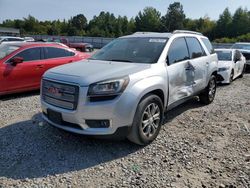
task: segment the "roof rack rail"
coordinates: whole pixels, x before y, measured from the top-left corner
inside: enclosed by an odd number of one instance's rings
[[[137,32],[133,33],[133,35],[136,34],[153,34],[157,32],[145,32],[141,31],[143,32]]]
[[[192,31],[186,30],[176,30],[172,32],[174,33],[172,34],[182,33],[193,34],[202,35],[203,37],[203,34],[199,32]]]

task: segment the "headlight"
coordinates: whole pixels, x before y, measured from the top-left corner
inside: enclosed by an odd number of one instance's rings
[[[127,75],[126,77],[109,80],[99,82],[91,84],[89,87],[88,94],[88,96],[92,97],[105,96],[118,95],[124,91],[127,86],[129,82],[129,78]]]
[[[230,67],[221,67],[223,68],[219,68],[218,71],[219,72],[226,71],[230,69]]]

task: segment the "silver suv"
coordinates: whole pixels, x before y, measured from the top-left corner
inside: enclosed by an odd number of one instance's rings
[[[121,37],[114,40],[100,50],[87,60],[75,63],[65,65],[51,69],[44,74],[41,87],[41,99],[43,114],[43,118],[50,124],[64,130],[80,134],[89,135],[116,136],[121,137],[125,135],[129,140],[137,144],[143,145],[148,144],[156,138],[160,130],[165,110],[169,110],[175,106],[185,101],[194,95],[198,95],[202,103],[207,104],[211,103],[215,97],[216,89],[216,80],[218,59],[207,37],[199,33],[187,31],[176,31],[172,33],[149,33],[139,32],[132,35]]]

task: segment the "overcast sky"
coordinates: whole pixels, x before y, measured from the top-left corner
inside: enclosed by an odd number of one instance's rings
[[[81,13],[85,15],[88,20],[92,19],[94,15],[98,15],[102,11],[108,11],[116,15],[126,16],[130,18],[135,16],[141,10],[147,6],[151,6],[155,8],[160,11],[162,15],[166,13],[169,4],[175,2],[171,0],[0,0],[0,22],[6,19],[21,19],[28,16],[29,14],[35,17],[39,20],[43,20],[68,19],[71,17]],[[179,0],[183,6],[186,16],[190,18],[198,18],[208,16],[213,19],[218,19],[220,13],[227,7],[229,7],[230,11],[233,12],[239,7],[246,8],[250,11],[250,0]]]

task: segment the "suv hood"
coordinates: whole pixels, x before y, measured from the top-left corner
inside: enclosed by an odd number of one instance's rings
[[[105,80],[127,76],[131,74],[139,72],[150,68],[152,66],[149,64],[130,63],[116,62],[103,61],[95,60],[85,60],[56,67],[51,69],[46,72],[45,73],[43,77],[46,78],[54,80],[59,80],[67,82],[76,83],[80,84],[82,86],[87,86],[93,83]]]
[[[219,61],[218,64],[219,69],[220,68],[225,67],[231,67],[233,65],[233,61]]]

